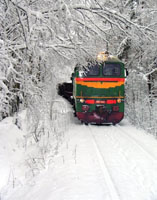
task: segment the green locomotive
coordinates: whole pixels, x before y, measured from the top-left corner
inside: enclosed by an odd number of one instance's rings
[[[90,123],[101,124],[114,124],[118,123],[123,119],[124,115],[124,84],[126,76],[126,72],[124,67],[124,63],[121,62],[118,58],[111,56],[106,52],[101,52],[98,56],[96,62],[89,63],[85,68],[76,67],[72,76],[73,91],[72,93],[74,100],[74,107],[77,118],[86,124]]]

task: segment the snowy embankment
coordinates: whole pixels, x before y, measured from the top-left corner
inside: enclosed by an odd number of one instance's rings
[[[31,184],[24,183],[15,187],[3,193],[2,200],[52,200],[124,200],[153,200],[157,199],[157,140],[143,131],[132,126],[125,120],[118,125],[114,126],[98,126],[90,125],[88,126],[82,125],[75,119],[69,121],[69,130],[65,131],[63,135],[64,139],[58,150],[58,154],[53,158],[51,163],[49,163],[46,169],[36,176],[32,177]],[[15,165],[13,167],[18,169],[21,158],[22,150],[20,147],[16,148],[18,144],[16,141],[21,136],[19,130],[12,125],[7,131],[10,130],[6,137],[11,138],[10,134],[13,134],[10,128],[13,130],[16,135],[16,139],[10,142],[16,145],[10,148],[9,152],[10,156],[1,159],[3,165],[9,161],[11,155],[12,161]],[[1,146],[1,155],[8,155]],[[0,129],[2,132],[2,126],[6,127],[3,121],[0,125]],[[14,154],[19,156],[17,161],[13,155]],[[7,142],[5,148],[9,150],[9,145]],[[2,169],[5,170],[5,166],[0,165]],[[6,172],[1,171],[1,174],[6,174]],[[4,135],[1,141],[4,141]],[[8,173],[10,169],[8,166]]]
[[[5,119],[0,123],[0,189],[1,189],[5,186],[13,188],[20,184],[20,180],[23,176],[23,173],[25,169],[25,167],[23,164],[24,159],[25,155],[24,132],[17,127],[13,122],[13,119],[14,118],[10,117]],[[19,178],[17,181],[17,177]]]

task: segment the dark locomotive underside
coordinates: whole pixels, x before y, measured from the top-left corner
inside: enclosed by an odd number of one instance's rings
[[[77,112],[76,114],[79,120],[80,120],[86,124],[90,123],[93,124],[112,124],[114,125],[118,123],[123,119],[124,115],[124,113],[123,112],[119,112],[111,111],[112,112],[105,111],[101,112],[96,110],[97,111],[87,112]]]

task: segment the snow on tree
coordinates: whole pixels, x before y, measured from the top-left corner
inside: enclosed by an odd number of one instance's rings
[[[68,80],[76,63],[84,62],[86,58],[95,58],[98,52],[104,50],[108,50],[111,54],[119,56],[125,63],[130,73],[130,77],[134,76],[134,86],[139,85],[139,79],[136,80],[136,75],[143,74],[139,77],[143,77],[155,69],[156,51],[157,22],[156,13],[157,4],[152,0],[147,1],[143,0],[108,0],[104,1],[90,0],[73,1],[69,0],[60,1],[47,0],[39,1],[25,0],[20,1],[14,0],[1,0],[1,16],[0,25],[1,29],[0,38],[3,47],[1,51],[6,63],[1,62],[0,71],[0,85],[2,92],[1,97],[2,101],[1,106],[1,118],[7,115],[11,115],[19,110],[20,106],[27,107],[29,116],[30,132],[32,132],[36,141],[40,139],[39,134],[47,122],[51,124],[53,103],[55,103],[57,83]],[[141,78],[142,85],[140,85],[141,95],[140,100],[142,103],[137,105],[141,111],[146,102],[142,97],[146,90],[145,79]],[[129,100],[129,105],[133,105],[134,101],[132,97],[134,89],[132,85],[132,80],[128,79],[127,85],[128,91],[127,95]],[[132,111],[132,106],[128,107],[130,112],[138,113],[137,108]],[[150,108],[146,113],[151,115],[150,110],[153,108],[149,104]],[[148,93],[147,104],[150,102]],[[4,115],[4,109],[6,114]]]

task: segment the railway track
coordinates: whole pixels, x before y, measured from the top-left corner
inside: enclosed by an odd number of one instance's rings
[[[109,193],[111,200],[121,200],[120,195],[118,191],[118,189],[115,184],[111,174],[109,168],[105,159],[98,144],[94,135],[91,128],[92,127],[88,127],[90,131],[91,136],[94,148],[95,148],[95,150],[99,164],[103,175],[104,176],[104,180],[107,185],[109,192]]]
[[[129,195],[128,199],[135,198],[135,194],[138,194],[138,199],[143,199],[144,194],[149,193],[152,184],[151,171],[148,169],[152,169],[154,172],[157,168],[156,165],[157,161],[156,157],[151,152],[152,148],[148,148],[147,143],[142,143],[136,135],[132,135],[130,130],[123,130],[123,127],[120,125],[105,127],[107,126],[94,126],[90,125],[88,127],[91,137],[92,142],[94,147],[99,165],[102,172],[103,178],[109,194],[111,200],[120,200],[126,198],[125,193],[125,188],[129,191]],[[156,184],[156,181],[153,182]]]
[[[120,131],[118,132],[124,137],[129,140],[139,149],[141,150],[139,151],[142,151],[151,161],[156,162],[157,162],[157,158],[150,153],[150,152],[144,145],[142,146],[139,141],[138,141],[131,135],[130,134],[128,131],[124,130],[123,129],[121,126],[122,125],[117,124],[115,128],[117,129],[117,127]]]

